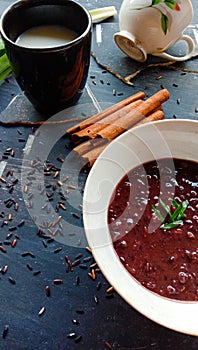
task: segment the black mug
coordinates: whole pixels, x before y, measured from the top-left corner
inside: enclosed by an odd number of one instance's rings
[[[21,0],[16,2],[6,9],[1,17],[0,29],[6,52],[12,68],[13,73],[19,85],[27,97],[37,110],[45,114],[52,114],[64,109],[76,101],[82,93],[86,83],[90,62],[90,58],[92,27],[92,21],[89,12],[81,5],[72,0]],[[76,37],[70,41],[57,46],[47,47],[35,47],[23,46],[18,42],[18,38],[25,32],[31,28],[50,25],[64,27],[76,33]]]

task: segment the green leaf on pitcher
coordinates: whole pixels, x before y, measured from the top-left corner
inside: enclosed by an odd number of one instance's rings
[[[172,0],[169,0],[165,1],[166,6],[167,6],[173,10],[180,11],[180,8],[177,2],[178,1]]]
[[[152,6],[155,5],[159,4],[161,1],[162,0],[152,0]]]
[[[168,28],[168,17],[164,14],[162,14],[161,17],[161,26],[164,33],[166,35]]]

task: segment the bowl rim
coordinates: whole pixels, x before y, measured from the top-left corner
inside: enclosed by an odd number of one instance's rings
[[[94,202],[99,195],[93,193],[96,188],[97,181],[99,181],[98,174],[98,169],[102,171],[102,175],[108,177],[105,167],[111,161],[109,157],[114,150],[116,150],[116,146],[124,145],[126,140],[136,135],[145,135],[145,130],[151,131],[153,127],[161,132],[166,134],[168,139],[175,135],[180,136],[181,131],[185,136],[191,134],[191,138],[188,137],[181,139],[181,142],[196,143],[192,145],[194,152],[198,144],[197,134],[198,132],[198,121],[182,119],[178,120],[172,120],[166,119],[166,120],[148,123],[132,128],[121,135],[109,144],[97,159],[90,172],[85,185],[83,200],[83,219],[86,237],[94,257],[104,276],[122,298],[130,305],[142,314],[153,321],[172,330],[191,335],[198,335],[198,302],[194,301],[183,301],[167,298],[150,291],[141,285],[125,268],[120,261],[113,247],[109,231],[107,225],[107,211],[110,198],[110,193],[104,198],[98,199],[98,207],[101,203],[101,199],[105,201],[103,209],[94,211]],[[114,161],[111,165],[114,173]],[[187,155],[184,155],[184,159],[188,159]],[[113,156],[117,157],[116,151]],[[197,161],[197,157],[193,160]],[[101,238],[103,242],[101,245]]]

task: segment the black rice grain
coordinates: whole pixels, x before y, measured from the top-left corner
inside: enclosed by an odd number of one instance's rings
[[[60,252],[61,250],[62,252],[62,247],[59,247],[55,249],[54,252],[56,254]]]
[[[75,343],[79,343],[82,339],[82,335],[80,335],[75,338]]]
[[[5,325],[3,330],[2,337],[4,340],[7,336],[9,331],[9,325]]]
[[[33,269],[31,265],[29,264],[26,265],[29,270],[32,271]]]
[[[11,284],[15,285],[16,283],[16,281],[14,280],[15,279],[10,276],[8,279]]]
[[[76,309],[76,313],[79,314],[84,314],[84,310],[82,309]]]
[[[67,338],[72,339],[76,338],[76,333],[74,332],[70,332],[72,333],[67,334]]]
[[[106,348],[110,350],[114,350],[113,349],[111,345],[107,340],[105,343]]]
[[[38,316],[42,316],[46,310],[47,309],[43,306],[38,313]]]
[[[55,285],[59,285],[63,283],[63,280],[61,279],[54,279],[53,282]]]
[[[42,271],[38,270],[34,272],[33,275],[36,276],[40,274],[41,272]]]
[[[49,297],[50,297],[51,293],[50,291],[50,287],[47,285],[45,288],[46,296]]]
[[[76,325],[79,325],[80,323],[80,321],[76,319],[72,319],[72,323]]]
[[[29,257],[35,258],[35,255],[31,252],[25,252],[21,254],[22,257],[26,257],[31,256]]]

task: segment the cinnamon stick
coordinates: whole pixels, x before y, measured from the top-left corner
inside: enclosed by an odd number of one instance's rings
[[[91,125],[79,131],[72,134],[71,138],[73,142],[78,142],[80,138],[87,139],[92,139],[96,138],[99,131],[109,126],[113,123],[115,124],[118,119],[123,117],[127,115],[132,111],[130,110],[134,110],[144,101],[140,100],[136,100],[138,101],[133,102],[111,114],[107,115],[106,117],[99,121],[98,121]]]
[[[145,93],[141,91],[140,91],[135,94],[123,100],[112,106],[111,106],[103,111],[98,113],[94,115],[66,130],[66,133],[71,134],[72,134],[81,130],[98,121],[104,118],[109,115],[110,115],[126,106],[131,103],[144,98],[146,97]]]
[[[106,138],[110,140],[114,139],[125,131],[132,127],[158,108],[159,107],[160,107],[163,102],[167,101],[170,95],[168,91],[169,90],[164,89],[159,91],[135,108],[135,110],[133,109],[127,114],[122,117],[117,119],[115,123],[111,124],[110,124],[101,130],[97,133],[97,137]]]
[[[73,149],[74,152],[78,154],[78,156],[81,156],[85,154],[102,145],[106,145],[108,141],[108,140],[99,138],[101,139],[96,139],[89,140],[80,144]]]
[[[84,154],[83,155],[82,157],[83,163],[89,165],[91,167],[102,152],[105,148],[107,145],[108,144],[104,144],[102,145],[101,145],[95,148]]]
[[[164,112],[160,109],[155,111],[147,117],[143,119],[134,126],[138,126],[149,122],[152,122],[164,119]]]
[[[91,167],[94,163],[101,153],[105,148],[111,141],[107,142],[107,141],[108,140],[104,140],[105,142],[97,147],[93,149],[88,147],[85,152],[81,154],[82,159],[84,164],[86,164],[90,166]],[[157,110],[155,111],[147,117],[143,119],[138,123],[133,126],[135,127],[141,125],[145,123],[157,121],[164,119],[164,114],[162,110]],[[91,141],[87,141],[86,144],[89,144],[90,146],[92,139]],[[77,147],[73,149],[79,148],[81,146],[77,146]]]

